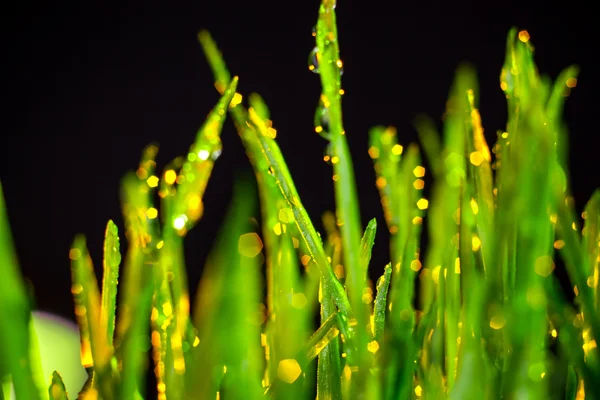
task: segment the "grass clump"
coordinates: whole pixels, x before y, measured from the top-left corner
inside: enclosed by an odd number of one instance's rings
[[[118,227],[109,220],[105,237],[102,285],[97,284],[84,236],[77,236],[70,251],[75,311],[81,334],[81,358],[90,375],[78,398],[145,399],[146,351],[151,348],[158,399],[307,399],[359,399],[600,398],[596,336],[599,332],[600,192],[594,192],[581,218],[575,213],[567,177],[566,154],[567,131],[562,118],[563,102],[576,83],[577,69],[569,66],[554,83],[537,72],[527,32],[510,30],[500,82],[508,102],[508,123],[491,150],[483,134],[474,69],[461,66],[450,93],[441,136],[432,121],[424,117],[415,122],[434,183],[428,200],[423,195],[426,171],[418,145],[400,143],[394,127],[375,126],[370,132],[370,153],[386,219],[378,223],[390,231],[390,262],[374,285],[367,274],[378,225],[374,218],[362,228],[352,163],[342,119],[341,67],[334,0],[323,0],[314,34],[317,44],[311,55],[311,69],[320,75],[322,91],[315,117],[315,131],[328,140],[326,160],[332,165],[337,210],[323,215],[324,234],[318,233],[303,204],[276,140],[277,132],[260,95],[249,94],[247,107],[212,38],[204,31],[198,37],[215,76],[215,85],[221,96],[186,155],[172,160],[161,173],[156,172],[156,145],[146,147],[138,168],[122,180],[122,205],[127,243],[118,303],[117,288],[121,258]],[[0,244],[1,376],[10,376],[18,399],[68,398],[58,371],[47,381],[40,376],[27,296],[12,248],[4,203],[0,203]],[[245,180],[236,183],[234,201],[204,270],[197,297],[191,309],[183,255],[183,239],[203,215],[203,195],[221,148],[220,134],[227,113],[232,117],[255,173],[260,203],[260,232],[252,222],[255,193]],[[557,253],[562,258],[573,294],[564,292],[554,272]],[[428,223],[429,245],[421,249],[422,224]],[[313,322],[317,313],[321,321],[316,331]],[[262,278],[266,279],[266,296],[262,296]],[[157,193],[161,207],[153,205]]]

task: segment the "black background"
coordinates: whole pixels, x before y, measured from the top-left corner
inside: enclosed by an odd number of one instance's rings
[[[38,308],[72,318],[68,249],[75,233],[85,232],[97,269],[101,263],[101,247],[106,221],[112,217],[123,230],[119,204],[119,180],[127,170],[135,169],[142,148],[154,140],[160,144],[159,168],[175,156],[185,153],[202,121],[218,98],[210,71],[195,37],[201,28],[209,29],[223,52],[231,71],[240,76],[240,92],[258,91],[270,106],[280,145],[307,210],[320,229],[320,214],[334,205],[330,166],[321,161],[326,142],[313,132],[313,116],[320,90],[319,78],[307,70],[307,57],[314,44],[310,29],[316,23],[319,0],[287,1],[282,0],[145,4],[85,2],[77,6],[20,2],[18,8],[5,12],[5,83],[2,90],[4,127],[0,144],[0,173],[21,268],[35,289]],[[480,82],[480,108],[489,143],[494,143],[495,131],[505,127],[506,107],[498,76],[504,59],[506,33],[512,25],[530,31],[540,71],[555,78],[561,69],[575,62],[583,68],[577,86],[566,104],[566,116],[571,133],[571,172],[576,203],[580,209],[599,182],[596,139],[600,89],[596,60],[598,29],[591,6],[575,1],[541,5],[505,2],[413,2],[340,0],[337,8],[341,51],[344,67],[344,121],[355,167],[364,225],[373,216],[381,222],[372,265],[377,276],[388,259],[387,242],[371,161],[367,154],[367,130],[376,123],[397,125],[403,145],[417,138],[411,122],[418,113],[427,113],[439,122],[455,70],[462,60],[476,65]],[[224,152],[218,160],[205,197],[205,217],[186,239],[186,254],[191,288],[197,286],[202,266],[230,199],[233,179],[250,166],[232,124],[228,121],[223,132]]]

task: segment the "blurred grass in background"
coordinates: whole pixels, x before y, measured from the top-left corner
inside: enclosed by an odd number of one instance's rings
[[[155,144],[145,148],[138,169],[124,176],[121,193],[127,248],[122,261],[118,228],[111,220],[106,227],[102,284],[97,283],[84,236],[77,236],[70,251],[75,311],[80,330],[81,360],[89,375],[79,397],[85,399],[145,399],[146,372],[153,369],[158,399],[308,399],[361,399],[600,398],[596,336],[600,328],[598,282],[600,262],[600,191],[594,193],[581,216],[575,214],[566,165],[568,135],[562,117],[563,102],[577,83],[577,67],[568,67],[554,82],[538,73],[528,32],[510,30],[500,80],[508,105],[508,123],[491,149],[485,141],[478,105],[478,90],[474,69],[466,64],[458,69],[443,118],[443,132],[438,134],[435,123],[424,116],[415,122],[422,144],[401,143],[394,127],[375,126],[370,132],[370,153],[386,219],[361,226],[360,209],[342,116],[342,69],[333,0],[323,0],[313,35],[317,43],[309,58],[309,70],[319,74],[322,90],[315,114],[315,131],[326,139],[325,161],[331,164],[336,201],[336,212],[323,214],[324,232],[318,233],[305,209],[275,139],[278,134],[265,103],[257,93],[243,98],[208,32],[198,34],[215,78],[215,86],[222,96],[199,130],[189,151],[157,173]],[[3,201],[0,195],[0,361],[0,375],[7,388],[10,382],[18,399],[68,398],[60,374],[44,377],[30,312],[30,302],[15,258]],[[222,150],[220,134],[228,112],[234,122],[255,173],[258,194],[246,178],[238,180],[229,213],[206,265],[196,299],[190,300],[182,247],[186,234],[203,216],[203,197],[212,169]],[[390,262],[376,283],[367,278],[371,255],[378,227],[390,230]],[[563,260],[570,283],[562,286],[554,274],[556,255]],[[434,178],[429,200],[423,196],[426,173]],[[421,227],[428,223],[428,247],[421,249]],[[260,224],[256,218],[255,204],[260,204]],[[121,260],[123,275],[117,299]],[[148,365],[146,352],[151,351],[153,363]],[[425,170],[421,149],[430,168]]]

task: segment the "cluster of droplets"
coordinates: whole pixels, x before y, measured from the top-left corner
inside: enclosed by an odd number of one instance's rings
[[[327,140],[331,140],[330,129],[329,101],[324,93],[320,97],[318,105],[315,111],[314,122],[315,132]],[[320,67],[322,60],[322,53],[317,45],[309,52],[308,63],[308,69],[315,74],[320,74]],[[332,31],[325,37],[325,46],[329,45],[336,40]],[[338,59],[335,63],[339,73],[338,79],[343,73],[343,65],[342,61]],[[312,30],[312,36],[317,37],[317,30],[315,25]],[[324,159],[327,161],[333,157],[325,155]],[[339,93],[341,96],[344,92],[340,89]]]

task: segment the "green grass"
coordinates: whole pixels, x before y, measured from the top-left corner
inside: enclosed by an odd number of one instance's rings
[[[422,144],[402,143],[394,127],[375,126],[370,132],[369,147],[385,217],[362,228],[353,169],[342,118],[341,62],[334,1],[322,0],[315,32],[316,46],[311,56],[323,88],[315,119],[315,131],[328,140],[328,160],[332,168],[337,210],[323,215],[324,232],[319,233],[307,213],[276,140],[277,131],[260,95],[237,93],[238,77],[232,78],[217,47],[207,31],[198,37],[214,74],[215,85],[221,96],[187,153],[169,163],[160,174],[155,168],[156,145],[146,147],[137,170],[124,176],[121,193],[127,246],[122,272],[118,227],[110,220],[106,229],[101,287],[96,280],[84,236],[76,236],[70,254],[75,312],[81,333],[81,359],[90,376],[78,398],[89,399],[260,399],[351,399],[600,398],[600,367],[595,339],[600,329],[600,190],[594,193],[580,219],[573,207],[566,161],[567,129],[562,117],[563,103],[577,82],[577,68],[567,67],[554,82],[538,74],[527,32],[510,30],[499,84],[507,97],[508,121],[492,149],[486,144],[478,108],[478,89],[474,70],[468,65],[458,68],[439,135],[434,122],[423,116],[414,123]],[[0,192],[0,378],[13,384],[18,399],[68,398],[58,371],[50,377],[41,376],[28,298],[11,241],[5,206]],[[253,169],[259,193],[246,179],[236,182],[234,200],[203,273],[196,299],[190,300],[183,251],[185,237],[203,215],[203,194],[222,148],[220,136],[227,113],[232,117]],[[375,284],[369,279],[371,253],[377,230],[390,230],[390,261]],[[564,293],[554,271],[558,257],[563,261],[573,293]],[[156,375],[156,392],[147,394],[145,379],[149,368]],[[250,221],[255,215],[255,197],[260,205],[260,232]],[[428,223],[428,247],[421,248],[422,224]],[[426,175],[432,176],[431,198],[424,198]],[[154,364],[145,363],[149,348]],[[117,305],[117,280],[122,279]],[[161,205],[152,203],[156,192]]]

